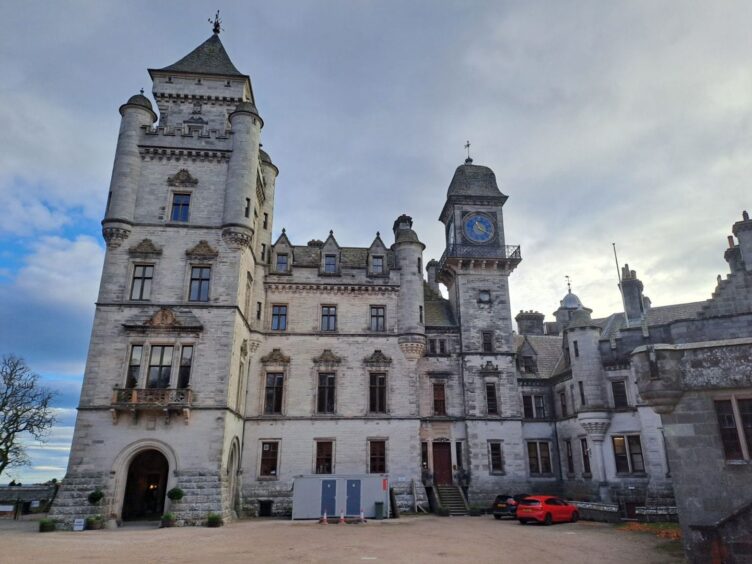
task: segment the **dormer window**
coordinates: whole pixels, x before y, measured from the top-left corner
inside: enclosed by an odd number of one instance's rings
[[[372,256],[372,274],[382,274],[384,271],[384,256]]]
[[[531,356],[522,356],[520,362],[520,368],[521,372],[533,374],[537,372],[537,364],[535,358]]]
[[[336,255],[330,254],[325,255],[324,272],[326,273],[333,274],[337,272],[337,259]]]
[[[284,273],[288,272],[289,267],[288,258],[288,254],[277,254],[276,265],[276,271],[280,273]]]

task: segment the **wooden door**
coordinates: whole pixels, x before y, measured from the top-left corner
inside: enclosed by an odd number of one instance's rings
[[[434,480],[437,485],[443,485],[452,484],[451,444],[448,442],[433,442],[433,464]]]

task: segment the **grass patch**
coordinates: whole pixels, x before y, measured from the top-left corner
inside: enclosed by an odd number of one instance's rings
[[[617,530],[633,532],[653,534],[658,537],[678,542],[681,538],[681,531],[678,523],[668,522],[645,523],[635,522],[629,522],[616,526]]]

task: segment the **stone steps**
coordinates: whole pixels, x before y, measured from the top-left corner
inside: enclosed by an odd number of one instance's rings
[[[441,486],[436,486],[438,498],[441,506],[449,511],[450,515],[466,515],[470,512],[462,493],[457,486],[449,485],[443,485]]]

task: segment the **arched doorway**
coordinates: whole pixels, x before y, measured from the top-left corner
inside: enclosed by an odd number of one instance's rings
[[[232,444],[228,461],[227,469],[229,496],[230,502],[230,508],[236,518],[240,513],[240,507],[238,491],[238,470],[239,458],[237,442],[235,440]]]
[[[156,520],[160,518],[164,510],[164,506],[169,465],[167,460],[161,452],[152,449],[139,452],[130,463],[123,502],[122,520]]]

